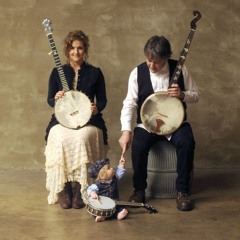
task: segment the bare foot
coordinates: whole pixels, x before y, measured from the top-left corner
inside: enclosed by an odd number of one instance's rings
[[[122,211],[117,214],[117,219],[120,220],[124,219],[128,214],[127,208],[126,210],[125,207]]]
[[[105,221],[105,217],[97,216],[96,215],[95,222],[100,222]]]

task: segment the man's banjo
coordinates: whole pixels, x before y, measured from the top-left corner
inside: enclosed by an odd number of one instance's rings
[[[64,96],[57,100],[54,107],[55,115],[60,124],[68,128],[74,129],[78,129],[82,127],[87,124],[92,115],[91,108],[91,103],[88,97],[83,93],[79,91],[75,90],[70,90],[65,76],[59,56],[56,47],[55,43],[53,39],[52,32],[51,21],[48,19],[44,19],[43,23],[45,30],[47,36],[51,47],[52,53],[56,66],[62,85],[64,92]]]
[[[144,102],[141,108],[140,113],[141,119],[143,124],[148,131],[160,135],[167,135],[172,133],[178,129],[182,123],[184,119],[184,108],[182,102],[177,98],[168,96],[167,92],[155,92],[148,97]],[[182,50],[176,67],[172,77],[170,81],[169,86],[177,83],[184,63],[192,41],[194,34],[196,30],[196,23],[201,17],[201,13],[198,11],[193,11],[193,15],[196,16],[191,22],[191,28],[190,32],[183,49]]]

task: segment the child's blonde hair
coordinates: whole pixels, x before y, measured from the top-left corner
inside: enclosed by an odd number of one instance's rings
[[[105,166],[101,168],[98,174],[96,181],[101,180],[106,180],[107,178],[107,167]]]

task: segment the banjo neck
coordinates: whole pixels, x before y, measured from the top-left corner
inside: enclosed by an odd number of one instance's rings
[[[134,207],[142,207],[148,210],[149,213],[157,213],[158,211],[153,207],[147,204],[135,202],[121,201],[115,201],[116,206],[117,205],[120,205]]]
[[[116,205],[132,206],[139,207],[144,207],[145,204],[141,203],[134,202],[122,201],[115,201]]]
[[[193,15],[196,16],[191,22],[191,28],[187,39],[185,43],[184,47],[181,52],[180,55],[177,65],[175,69],[169,85],[175,84],[179,81],[178,80],[181,73],[182,68],[187,56],[190,46],[192,42],[193,37],[196,30],[196,22],[201,18],[201,14],[199,11],[195,10],[194,12],[193,10]]]
[[[63,88],[65,92],[70,90],[66,79],[59,56],[54,39],[53,38],[51,23],[52,22],[48,19],[45,19],[42,24],[44,25],[46,34],[48,38],[51,47],[51,51],[50,54],[52,54],[54,59],[55,64],[60,78],[62,85]]]

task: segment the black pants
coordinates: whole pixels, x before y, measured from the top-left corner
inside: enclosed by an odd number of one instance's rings
[[[189,192],[190,173],[192,169],[194,156],[195,142],[193,134],[192,129],[189,123],[185,122],[173,133],[170,142],[176,147],[177,161],[177,170],[176,189],[178,192],[187,193]],[[136,191],[141,190],[145,190],[147,186],[147,173],[148,155],[151,147],[158,141],[168,141],[165,137],[150,133],[143,128],[135,127],[132,144],[132,163],[134,172],[133,177],[133,186]]]

